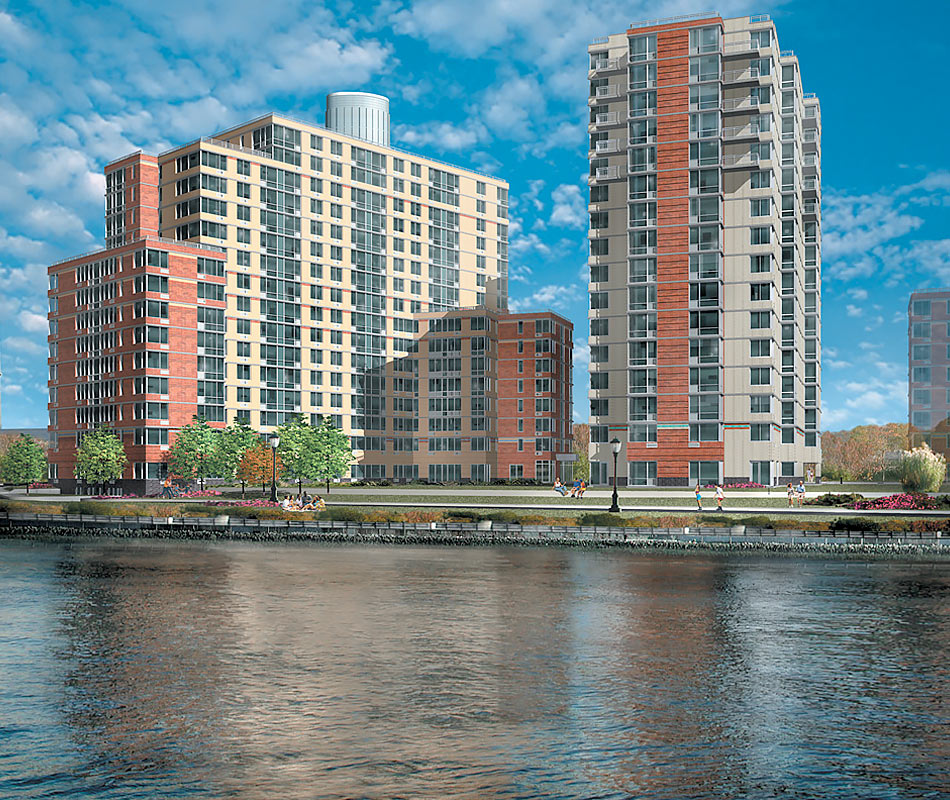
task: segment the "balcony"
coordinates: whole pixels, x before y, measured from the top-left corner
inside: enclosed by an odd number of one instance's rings
[[[615,180],[624,177],[624,169],[618,165],[612,165],[604,167],[597,167],[592,175],[589,176],[588,181],[589,185],[609,180]]]
[[[623,142],[619,139],[606,139],[597,141],[595,144],[594,152],[598,155],[603,155],[615,153],[619,153]]]
[[[734,141],[744,139],[750,139],[759,140],[760,134],[771,134],[769,130],[760,130],[758,124],[749,124],[742,126],[731,126],[722,128],[722,139],[729,141]]]
[[[771,163],[770,159],[762,159],[757,153],[745,153],[741,154],[728,154],[722,156],[722,166],[725,168],[748,168],[760,165],[768,165]]]
[[[592,59],[588,74],[588,79],[593,78],[608,72],[618,71],[624,69],[627,65],[627,56],[621,56],[616,58],[602,58]]]
[[[620,87],[616,84],[612,84],[610,85],[596,87],[594,94],[589,97],[589,105],[594,105],[600,100],[605,100],[614,98],[618,98],[621,96]]]
[[[589,132],[593,132],[602,127],[621,125],[623,121],[619,112],[603,112],[595,115],[594,121],[589,124],[588,128]]]
[[[757,98],[747,96],[736,98],[727,98],[722,100],[721,105],[722,111],[726,113],[733,112],[750,112],[757,111],[764,106],[765,110],[768,111],[768,105],[759,103]]]
[[[749,66],[743,69],[723,71],[722,82],[727,84],[750,83],[758,84],[761,77],[767,79],[771,77],[769,73],[761,73],[758,68]]]

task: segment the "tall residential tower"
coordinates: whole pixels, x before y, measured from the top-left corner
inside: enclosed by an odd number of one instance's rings
[[[783,482],[820,475],[820,115],[817,97],[803,93],[798,60],[792,52],[779,50],[776,28],[767,16],[732,18],[705,15],[632,24],[629,30],[598,40],[589,47],[591,444],[592,482],[612,480],[610,439],[624,443],[617,476],[620,484],[674,486],[721,481]]]
[[[944,455],[950,455],[950,288],[912,292],[908,306],[909,373],[908,414],[910,448],[926,444],[934,451]]]
[[[549,478],[571,448],[571,323],[553,314],[507,315],[508,235],[508,183],[389,146],[389,101],[378,95],[344,92],[327,97],[327,128],[274,113],[155,156],[135,152],[106,166],[105,249],[50,266],[50,385],[51,475],[63,488],[73,489],[74,451],[83,434],[101,424],[122,434],[131,464],[122,486],[133,491],[152,491],[165,473],[165,457],[179,427],[200,416],[219,428],[240,418],[264,433],[300,412],[316,420],[326,415],[350,437],[357,456],[351,477],[483,480],[524,476]],[[528,377],[511,380],[515,361]],[[530,426],[513,419],[530,413]],[[463,326],[455,311],[468,309]]]

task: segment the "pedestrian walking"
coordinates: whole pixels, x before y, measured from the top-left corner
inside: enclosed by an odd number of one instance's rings
[[[796,490],[797,494],[797,499],[799,507],[803,507],[806,495],[806,488],[802,479],[800,481]]]
[[[717,511],[722,512],[723,508],[724,493],[723,488],[721,484],[717,484],[715,492],[716,493]]]
[[[163,482],[163,488],[161,494],[161,498],[168,498],[172,497],[171,482],[170,478],[166,477],[166,478]]]
[[[698,483],[695,488],[695,496],[697,503],[698,510],[701,511],[703,510],[702,503],[701,488]]]
[[[793,485],[791,483],[787,483],[787,495],[788,507],[794,507],[794,501],[795,493]]]

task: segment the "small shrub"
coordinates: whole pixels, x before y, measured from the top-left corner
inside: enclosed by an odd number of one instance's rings
[[[900,464],[900,478],[902,487],[905,492],[931,492],[939,490],[946,474],[946,459],[941,455],[934,452],[925,444],[920,447],[904,452]]]
[[[740,519],[738,523],[748,527],[761,528],[774,528],[773,522],[768,516],[762,515],[755,515]]]
[[[666,515],[658,518],[656,522],[656,527],[665,528],[680,528],[689,526],[694,524],[692,516],[676,516]]]
[[[864,496],[857,493],[842,494],[827,493],[805,500],[805,505],[836,507],[850,507],[855,503],[864,500]]]
[[[428,523],[441,521],[443,518],[443,512],[437,511],[410,510],[404,513],[404,521],[408,523]]]
[[[333,507],[321,512],[316,515],[317,519],[330,521],[359,522],[365,521],[366,518],[363,512],[353,508],[345,507]]]
[[[578,517],[579,524],[585,526],[596,526],[601,527],[605,526],[614,527],[623,527],[628,526],[627,522],[618,514],[607,512],[599,512],[597,513],[589,513],[583,514]]]
[[[873,532],[880,530],[880,521],[868,518],[853,517],[851,518],[839,518],[834,520],[831,524],[831,530],[837,531],[842,530]]]

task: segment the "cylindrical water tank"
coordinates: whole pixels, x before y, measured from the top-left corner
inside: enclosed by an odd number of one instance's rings
[[[390,141],[390,129],[389,98],[380,95],[360,92],[333,92],[326,97],[326,128],[353,137],[388,146]]]

